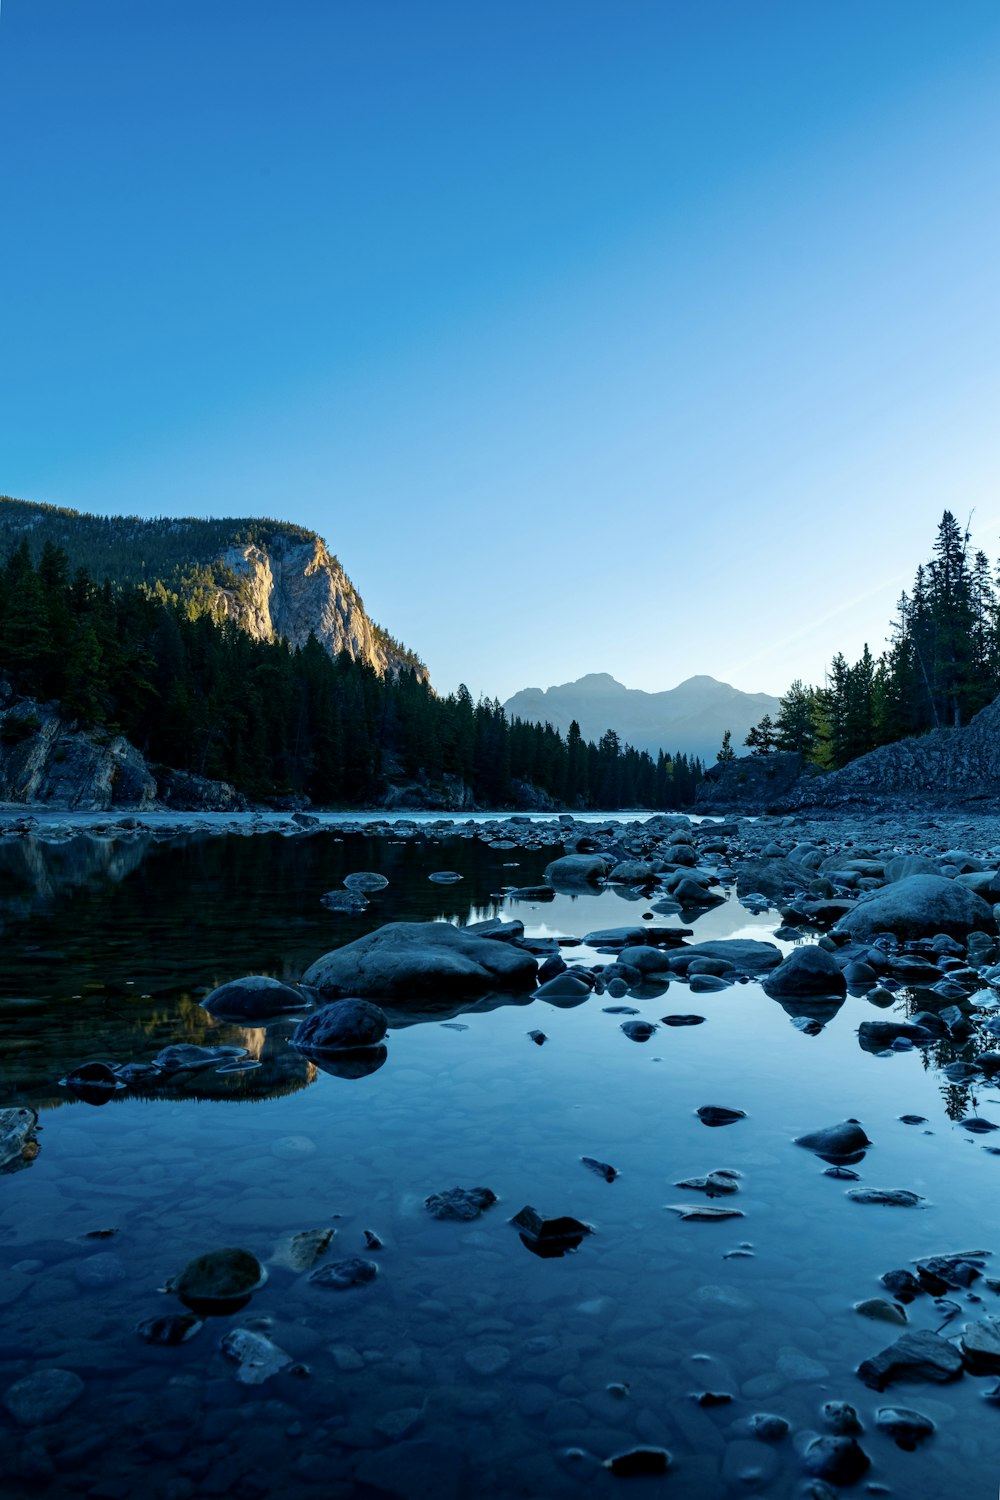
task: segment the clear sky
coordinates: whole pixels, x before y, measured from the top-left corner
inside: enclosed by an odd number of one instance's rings
[[[600,670],[652,691],[705,672],[748,690],[782,692],[795,676],[817,683],[834,651],[881,650],[896,598],[929,552],[942,510],[951,508],[993,559],[1000,545],[1000,5],[981,0],[242,0],[3,0],[0,27],[0,492],[102,513],[276,516],[316,528],[340,556],[372,615],[426,658],[436,687],[506,695]]]

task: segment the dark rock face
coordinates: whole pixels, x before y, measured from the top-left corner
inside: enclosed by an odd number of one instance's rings
[[[535,1254],[542,1258],[558,1258],[578,1248],[584,1237],[592,1232],[591,1226],[585,1224],[571,1216],[560,1216],[546,1220],[532,1205],[527,1205],[509,1221],[519,1230],[522,1243]]]
[[[866,942],[880,933],[891,933],[902,939],[927,937],[942,933],[961,939],[976,929],[995,934],[996,924],[991,907],[964,885],[941,876],[923,874],[909,876],[861,897],[853,910],[840,919],[833,935]]]
[[[290,1039],[295,1046],[307,1052],[324,1052],[373,1047],[381,1042],[387,1031],[387,1019],[380,1007],[364,1000],[344,999],[327,1004],[298,1024]]]
[[[218,987],[201,1001],[202,1006],[211,1014],[222,1019],[247,1020],[263,1019],[305,1007],[309,1002],[301,993],[269,976],[255,975],[235,980]]]
[[[140,753],[122,736],[114,736],[102,744],[98,738],[79,730],[74,722],[63,717],[57,704],[41,704],[29,699],[16,699],[0,712],[0,801],[47,803],[85,811],[106,811],[117,806],[147,807],[154,804],[157,794],[156,780]]]
[[[717,763],[708,766],[696,792],[695,806],[698,813],[737,811],[744,814],[763,812],[785,800],[797,785],[804,769],[803,757],[793,752],[775,752],[764,755],[743,756],[727,763]]]
[[[168,771],[160,777],[158,785],[158,798],[166,806],[177,811],[199,811],[236,812],[246,810],[248,804],[245,796],[228,783],[201,777],[185,771]]]
[[[309,1281],[334,1290],[345,1290],[365,1284],[375,1279],[378,1273],[377,1263],[358,1257],[353,1257],[346,1260],[329,1264],[312,1272],[309,1277]]]
[[[761,983],[767,995],[777,999],[820,996],[844,996],[846,992],[846,979],[829,952],[817,946],[807,946],[792,951],[780,966],[769,973]]]
[[[494,991],[515,992],[532,988],[537,971],[537,961],[532,955],[508,943],[472,936],[446,922],[392,923],[323,956],[304,973],[302,981],[328,999],[344,997],[389,998],[400,1004],[408,999],[483,995]]]

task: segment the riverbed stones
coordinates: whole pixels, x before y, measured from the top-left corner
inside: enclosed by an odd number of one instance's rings
[[[935,1430],[935,1424],[930,1418],[911,1408],[891,1406],[878,1408],[876,1415],[876,1426],[894,1439],[899,1447],[905,1451],[913,1451],[919,1442],[932,1435]]]
[[[385,889],[389,883],[387,877],[377,872],[363,871],[349,874],[343,878],[343,884],[348,890],[361,893],[374,892]]]
[[[38,1370],[12,1384],[3,1395],[3,1405],[18,1424],[25,1427],[36,1426],[53,1421],[64,1413],[85,1391],[84,1381],[74,1372],[56,1368]]]
[[[218,1019],[251,1020],[265,1019],[303,1008],[310,1003],[307,997],[276,979],[263,975],[254,975],[228,982],[216,988],[200,1002],[203,1008]]]
[[[905,1310],[897,1304],[882,1298],[868,1298],[854,1304],[854,1310],[859,1314],[870,1319],[898,1325],[905,1325],[907,1321]]]
[[[981,1321],[966,1323],[960,1338],[960,1346],[970,1371],[979,1374],[1000,1374],[1000,1322],[990,1317]]]
[[[732,1124],[747,1117],[745,1111],[722,1106],[709,1105],[697,1108],[696,1113],[702,1124],[714,1128]]]
[[[357,999],[340,999],[323,1006],[298,1024],[290,1039],[293,1045],[306,1052],[324,1052],[371,1047],[379,1044],[387,1033],[387,1019],[383,1010],[373,1002]]]
[[[896,1207],[915,1207],[925,1201],[921,1196],[909,1190],[901,1189],[882,1189],[867,1187],[847,1190],[846,1196],[852,1201],[861,1204],[875,1204]]]
[[[483,995],[494,991],[515,992],[530,989],[535,983],[538,962],[533,955],[510,944],[472,936],[446,922],[411,923],[401,922],[388,924],[319,958],[305,973],[302,981],[328,999],[347,997],[367,999],[391,998],[395,1002]]]
[[[551,862],[544,871],[543,880],[553,888],[577,889],[603,881],[611,867],[611,861],[600,855],[588,853],[576,853],[562,856]]]
[[[833,930],[835,937],[869,941],[880,933],[890,933],[901,939],[927,937],[942,933],[955,938],[967,937],[975,929],[995,934],[997,926],[991,906],[965,886],[939,875],[915,874],[900,879],[878,890],[862,895],[853,909],[842,917]]]
[[[654,1034],[657,1028],[654,1024],[643,1020],[629,1020],[621,1023],[620,1029],[631,1041],[640,1043],[647,1042]]]
[[[236,1366],[235,1374],[238,1382],[245,1385],[259,1385],[292,1364],[292,1357],[260,1333],[248,1329],[238,1328],[227,1331],[220,1342],[220,1349],[224,1357]]]
[[[963,1369],[962,1357],[955,1347],[936,1333],[926,1330],[904,1334],[896,1342],[861,1364],[857,1372],[861,1380],[872,1389],[881,1390],[895,1380],[916,1380],[934,1383],[944,1383],[960,1376]]]
[[[359,1257],[351,1257],[346,1259],[323,1266],[311,1272],[308,1279],[312,1283],[326,1288],[341,1291],[364,1285],[374,1280],[379,1272],[376,1262]]]
[[[137,1335],[144,1343],[159,1347],[175,1347],[188,1341],[198,1333],[204,1325],[204,1320],[192,1314],[169,1314],[144,1320],[136,1328]]]
[[[37,1111],[24,1107],[0,1108],[0,1171],[13,1171],[28,1165],[37,1156],[39,1148],[35,1135],[38,1120]]]
[[[807,1473],[817,1478],[839,1486],[850,1486],[857,1482],[869,1469],[871,1461],[854,1437],[824,1435],[811,1442],[804,1453],[804,1465]]]

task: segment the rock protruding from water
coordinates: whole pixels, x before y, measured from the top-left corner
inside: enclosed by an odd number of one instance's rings
[[[545,869],[543,879],[553,889],[577,890],[603,881],[611,867],[611,861],[600,854],[567,854],[551,862]]]
[[[237,1381],[245,1385],[258,1385],[290,1366],[293,1362],[290,1356],[260,1333],[247,1329],[236,1328],[226,1332],[220,1343],[220,1349],[224,1357],[236,1366],[235,1372]]]
[[[919,874],[904,878],[860,897],[855,907],[840,920],[833,930],[834,936],[859,941],[869,941],[880,933],[890,933],[901,939],[927,937],[942,933],[955,938],[964,938],[977,929],[995,934],[997,925],[990,905],[958,881],[935,875]]]
[[[387,1017],[380,1007],[368,1001],[355,999],[342,999],[327,1004],[299,1023],[290,1039],[293,1045],[308,1053],[350,1050],[377,1046],[387,1033]]]
[[[465,1188],[457,1187],[431,1195],[425,1199],[425,1206],[433,1218],[441,1220],[470,1221],[478,1217],[484,1210],[497,1202],[497,1195],[488,1188],[483,1187]]]
[[[808,945],[794,950],[762,980],[762,987],[769,996],[776,999],[790,999],[846,995],[847,984],[844,975],[830,954],[818,945]]]
[[[880,1391],[895,1380],[916,1380],[942,1384],[961,1375],[963,1368],[962,1357],[953,1345],[934,1332],[922,1330],[903,1335],[896,1342],[861,1364],[857,1372],[861,1380],[870,1387]]]
[[[218,1019],[257,1021],[304,1008],[309,1002],[305,996],[275,978],[263,975],[252,975],[220,985],[201,1001],[203,1008]]]
[[[303,974],[303,982],[327,998],[390,998],[400,1004],[409,1000],[477,996],[496,991],[517,992],[533,987],[538,965],[534,956],[508,943],[472,936],[446,922],[390,923],[321,957]]]
[[[819,1155],[822,1159],[834,1162],[857,1160],[872,1144],[858,1121],[852,1119],[810,1132],[794,1139],[796,1144]]]
[[[224,1313],[239,1310],[267,1280],[267,1271],[252,1253],[237,1247],[225,1247],[204,1254],[187,1263],[181,1272],[167,1284],[166,1290],[171,1291],[196,1313]]]
[[[542,1258],[560,1257],[578,1248],[584,1237],[592,1233],[592,1227],[570,1216],[562,1216],[546,1219],[532,1205],[527,1205],[509,1221],[519,1230],[522,1242],[535,1254]]]
[[[29,1165],[38,1153],[39,1147],[35,1137],[38,1119],[36,1111],[22,1107],[0,1108],[0,1171],[12,1172]]]

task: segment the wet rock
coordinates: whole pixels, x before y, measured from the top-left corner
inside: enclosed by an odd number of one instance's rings
[[[236,1058],[245,1056],[247,1049],[235,1046],[206,1047],[187,1043],[181,1043],[162,1048],[153,1060],[156,1067],[161,1073],[170,1074],[187,1071],[199,1071],[229,1064]]]
[[[694,1014],[671,1014],[661,1018],[662,1024],[671,1027],[685,1027],[699,1025],[705,1022],[705,1017]]]
[[[270,1262],[296,1272],[303,1272],[311,1269],[328,1250],[336,1233],[335,1229],[327,1227],[293,1233],[286,1236],[279,1242]]]
[[[919,938],[943,933],[956,938],[966,937],[976,929],[993,934],[997,930],[992,908],[965,886],[939,875],[915,874],[903,878],[880,889],[861,896],[853,909],[842,917],[834,929],[834,935],[867,942],[881,933],[890,933],[901,939]]]
[[[316,1269],[309,1276],[309,1282],[331,1289],[344,1290],[369,1283],[374,1280],[378,1273],[378,1267],[375,1262],[358,1257],[352,1257]]]
[[[848,1190],[846,1196],[854,1202],[865,1204],[875,1204],[900,1207],[915,1207],[925,1201],[921,1196],[909,1190],[897,1189],[857,1188]]]
[[[900,1122],[909,1125],[917,1125],[927,1123],[927,1118],[921,1115],[911,1114],[907,1114],[899,1117]]]
[[[684,948],[678,956],[690,961],[698,956],[720,959],[730,964],[736,974],[755,977],[777,967],[782,961],[781,949],[771,943],[747,939],[723,939],[706,941]]]
[[[347,1080],[354,1080],[370,1076],[384,1066],[388,1057],[388,1050],[384,1044],[359,1048],[346,1048],[328,1051],[313,1049],[303,1052],[311,1064],[330,1075]]]
[[[990,1252],[982,1251],[966,1251],[947,1255],[936,1255],[918,1260],[917,1265],[921,1284],[936,1293],[945,1288],[968,1288],[981,1274]],[[932,1288],[930,1283],[931,1277],[935,1284]],[[943,1282],[943,1287],[936,1285]]]
[[[706,1391],[691,1393],[691,1398],[695,1403],[704,1408],[712,1408],[731,1403],[733,1399],[732,1393]]]
[[[964,1119],[960,1122],[961,1127],[974,1134],[986,1134],[997,1130],[1000,1126],[984,1118],[975,1116]]]
[[[603,948],[626,948],[630,946],[643,947],[647,942],[649,935],[645,928],[624,926],[593,930],[584,935],[583,942],[589,946]]]
[[[876,1413],[876,1426],[894,1439],[899,1447],[905,1451],[913,1451],[919,1442],[932,1435],[935,1430],[935,1425],[931,1419],[912,1409],[901,1407],[880,1407]]]
[[[94,1105],[103,1105],[117,1093],[124,1090],[125,1084],[114,1067],[102,1061],[94,1061],[83,1064],[70,1072],[61,1082],[67,1088],[84,1102]]]
[[[366,911],[370,904],[360,891],[344,890],[334,890],[324,894],[320,899],[323,906],[329,910],[335,912],[355,914]]]
[[[204,1325],[204,1320],[192,1314],[170,1314],[145,1320],[138,1325],[136,1331],[143,1343],[161,1347],[175,1347],[188,1341],[196,1335]]]
[[[747,1117],[744,1111],[718,1106],[702,1106],[695,1112],[704,1125],[714,1128],[731,1124]]]
[[[664,1205],[668,1210],[678,1214],[683,1221],[701,1221],[724,1220],[744,1216],[743,1211],[735,1208],[729,1207],[682,1203]]]
[[[84,1381],[74,1372],[55,1368],[38,1370],[11,1385],[3,1395],[3,1405],[18,1424],[25,1427],[36,1426],[53,1421],[64,1413],[84,1393]]]
[[[863,1430],[862,1423],[854,1406],[842,1400],[832,1400],[823,1404],[822,1413],[824,1420],[833,1433],[840,1436],[859,1435]]]
[[[891,1270],[883,1274],[880,1279],[882,1285],[903,1303],[908,1303],[918,1296],[924,1294],[925,1289],[916,1275],[908,1270],[901,1268]]]
[[[444,870],[430,873],[428,876],[429,881],[439,884],[452,884],[460,882],[463,878],[461,874],[454,871]]]
[[[389,997],[399,1002],[480,995],[495,991],[522,991],[533,987],[537,970],[536,958],[513,944],[472,936],[446,922],[408,923],[391,923],[323,956],[306,971],[302,981],[329,999]]]
[[[855,1120],[852,1119],[807,1133],[795,1139],[795,1143],[819,1155],[822,1159],[835,1162],[839,1160],[850,1161],[859,1159],[866,1149],[872,1145],[861,1125]]]
[[[919,1380],[942,1384],[959,1376],[963,1368],[962,1357],[954,1346],[933,1332],[922,1330],[904,1335],[893,1344],[859,1366],[857,1373],[864,1383],[875,1390],[881,1390],[896,1380]]]
[[[368,1001],[357,999],[341,999],[323,1006],[298,1024],[290,1039],[292,1045],[307,1053],[318,1052],[331,1052],[371,1047],[379,1044],[387,1033],[387,1017],[380,1007]]]
[[[965,1324],[959,1343],[969,1369],[976,1374],[1000,1373],[1000,1322],[989,1318]]]
[[[847,1180],[856,1181],[860,1179],[860,1174],[849,1167],[840,1164],[828,1166],[824,1171],[822,1175],[834,1178],[840,1180]]]
[[[239,1310],[267,1280],[267,1271],[252,1253],[237,1247],[225,1247],[205,1254],[190,1261],[177,1276],[167,1283],[166,1290],[175,1294],[196,1313],[224,1313]]]
[[[37,1155],[40,1148],[35,1138],[38,1118],[36,1110],[21,1107],[0,1109],[0,1171],[12,1172],[27,1166]]]
[[[845,996],[847,987],[844,975],[831,956],[826,950],[815,945],[809,945],[794,950],[761,981],[763,990],[772,998],[779,999],[819,996]]]
[[[384,1247],[384,1242],[377,1233],[369,1229],[364,1229],[363,1234],[365,1244],[365,1248],[371,1251],[376,1251]]]
[[[627,1037],[634,1042],[646,1042],[653,1036],[657,1027],[651,1023],[641,1020],[631,1020],[622,1023],[620,1028]]]
[[[739,1189],[737,1178],[739,1174],[729,1169],[717,1169],[702,1177],[696,1177],[677,1182],[675,1186],[680,1188],[701,1191],[712,1197],[737,1193]]]
[[[360,893],[381,891],[386,888],[390,882],[385,876],[376,872],[355,872],[344,877],[343,882],[344,887],[351,891]]]
[[[804,1465],[808,1474],[839,1486],[854,1485],[870,1468],[870,1460],[853,1437],[843,1436],[821,1436],[810,1443],[804,1455]]]
[[[907,1322],[907,1317],[903,1308],[894,1303],[882,1298],[869,1298],[854,1304],[854,1310],[861,1315],[873,1320],[902,1325]]]
[[[561,1216],[545,1220],[534,1207],[527,1205],[509,1222],[520,1231],[521,1241],[534,1253],[543,1258],[559,1257],[579,1247],[584,1237],[592,1233],[592,1227],[570,1216]]]
[[[628,1477],[658,1475],[664,1474],[671,1468],[672,1458],[668,1450],[656,1447],[642,1447],[628,1450],[611,1457],[604,1462],[604,1467],[619,1477]]]
[[[527,1033],[528,1037],[537,1045],[542,1046],[548,1039],[547,1035],[541,1030],[534,1029]]]
[[[912,1022],[889,1020],[861,1022],[858,1029],[859,1044],[863,1050],[874,1053],[886,1050],[902,1039],[915,1044],[928,1043],[934,1039],[932,1032],[922,1025]]]
[[[609,1164],[588,1156],[580,1158],[583,1165],[609,1183],[614,1181],[619,1174],[617,1169]]]
[[[265,1019],[304,1008],[310,1001],[299,992],[273,978],[262,975],[253,975],[227,983],[215,989],[199,1003],[211,1014],[219,1019],[250,1020]]]
[[[425,1198],[425,1206],[433,1218],[441,1220],[468,1221],[476,1219],[487,1208],[497,1202],[497,1195],[487,1188],[479,1187],[468,1189],[457,1187]]]
[[[250,1330],[237,1328],[227,1332],[220,1341],[220,1349],[225,1358],[236,1365],[236,1380],[245,1385],[259,1385],[292,1364],[291,1357],[261,1334]]]
[[[769,1413],[755,1413],[748,1419],[747,1426],[752,1436],[762,1441],[772,1443],[782,1440],[788,1433],[791,1426],[786,1419],[778,1415]]]
[[[543,877],[546,884],[556,889],[564,889],[573,890],[603,881],[611,867],[611,861],[600,855],[577,853],[563,856],[553,861],[546,867]]]
[[[572,1008],[588,999],[593,987],[582,978],[567,970],[543,984],[536,990],[533,999],[543,1000],[560,1008]]]

